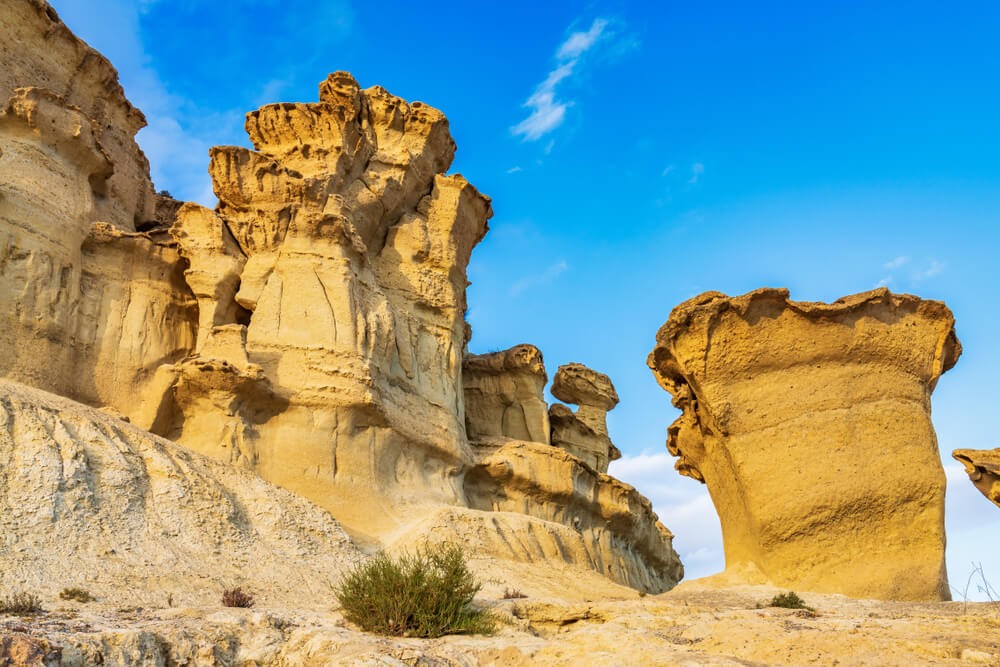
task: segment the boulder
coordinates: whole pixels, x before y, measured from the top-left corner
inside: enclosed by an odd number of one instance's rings
[[[706,484],[721,519],[727,573],[751,572],[781,587],[883,599],[916,600],[950,599],[945,564],[944,500],[945,478],[930,417],[930,395],[940,375],[955,364],[961,352],[951,311],[943,304],[880,289],[844,298],[831,304],[793,302],[785,289],[761,289],[733,299],[717,292],[705,293],[676,307],[659,333],[647,363],[682,413],[669,428],[668,450],[677,457],[676,470]]]

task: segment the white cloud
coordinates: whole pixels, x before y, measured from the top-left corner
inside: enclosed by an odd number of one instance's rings
[[[912,277],[914,282],[918,282],[938,275],[943,272],[947,265],[933,258],[927,268],[920,271],[915,272]]]
[[[577,58],[592,47],[600,37],[607,26],[607,20],[603,19],[596,19],[592,24],[589,30],[585,32],[574,32],[560,47],[557,53],[557,58],[561,60],[573,59]]]
[[[536,287],[550,283],[567,270],[569,266],[565,260],[559,260],[540,273],[522,278],[511,285],[509,292],[510,296],[515,296],[532,287]]]
[[[557,95],[557,86],[574,73],[583,55],[594,47],[602,38],[607,36],[608,20],[597,18],[586,32],[573,32],[559,48],[556,53],[557,65],[538,86],[523,106],[531,111],[528,117],[510,129],[513,135],[522,137],[526,141],[535,141],[557,128],[564,122],[567,108],[574,102],[561,100]]]
[[[514,166],[513,168],[507,169],[505,173],[510,174],[518,173],[519,172],[523,171],[523,168],[519,166]]]
[[[719,521],[706,487],[691,479],[680,475],[673,469],[675,459],[665,451],[653,453],[646,452],[636,455],[625,455],[620,459],[611,463],[609,473],[631,485],[651,500],[654,509],[665,526],[675,534],[674,547],[681,557],[685,567],[685,580],[711,575],[724,569],[724,555]]]
[[[703,163],[697,162],[692,165],[691,170],[691,176],[688,181],[689,184],[697,184],[704,172],[705,168]]]
[[[884,264],[883,268],[887,270],[894,270],[900,268],[909,262],[909,257],[905,256],[899,256]]]
[[[661,176],[665,177],[669,175],[673,172],[674,172],[676,168],[674,164],[671,164],[666,167],[662,170]]]

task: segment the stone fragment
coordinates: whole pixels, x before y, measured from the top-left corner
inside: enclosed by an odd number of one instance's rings
[[[785,289],[761,289],[737,298],[710,291],[677,306],[659,332],[648,364],[682,413],[669,429],[668,450],[677,457],[677,471],[706,483],[722,522],[727,574],[755,570],[776,585],[799,590],[840,593],[858,597],[907,600],[949,599],[944,553],[944,476],[930,414],[930,394],[941,374],[953,366],[961,353],[950,310],[942,303],[880,289],[840,299],[832,304],[792,302]]]
[[[488,437],[502,437],[548,444],[550,427],[544,393],[547,377],[541,352],[535,346],[523,344],[503,351],[480,355],[466,355],[463,361],[463,386],[466,428],[469,440],[475,441]]]
[[[606,418],[607,412],[615,407],[620,400],[608,376],[594,371],[579,363],[572,363],[559,367],[553,381],[552,393],[557,399],[580,405],[575,413],[565,406],[557,404],[551,406],[549,410],[552,444],[565,450],[578,457],[599,472],[607,473],[609,461],[619,459],[621,454],[611,441],[608,433]]]
[[[952,452],[952,457],[963,464],[970,479],[981,493],[994,503],[1000,506],[1000,448],[990,450],[959,449]]]

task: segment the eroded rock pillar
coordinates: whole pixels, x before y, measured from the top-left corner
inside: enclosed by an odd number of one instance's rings
[[[677,457],[677,471],[706,483],[721,520],[728,573],[753,573],[782,587],[886,599],[949,599],[945,563],[944,504],[945,478],[930,417],[930,395],[940,375],[954,365],[961,351],[950,310],[943,304],[881,289],[841,299],[831,304],[792,302],[784,289],[762,289],[734,299],[711,291],[679,305],[659,332],[648,364],[683,414],[669,427],[668,450]]]

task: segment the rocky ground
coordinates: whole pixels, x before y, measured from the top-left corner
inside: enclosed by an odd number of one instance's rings
[[[836,595],[802,595],[814,611],[761,607],[779,590],[767,587],[714,588],[695,580],[662,595],[575,603],[549,599],[496,600],[492,592],[481,601],[494,606],[504,621],[494,637],[452,636],[434,640],[381,637],[361,632],[346,622],[333,601],[311,609],[267,608],[119,608],[99,602],[53,604],[50,611],[33,617],[0,616],[0,665],[59,665],[628,665],[1000,665],[1000,603],[899,603],[851,599]]]

